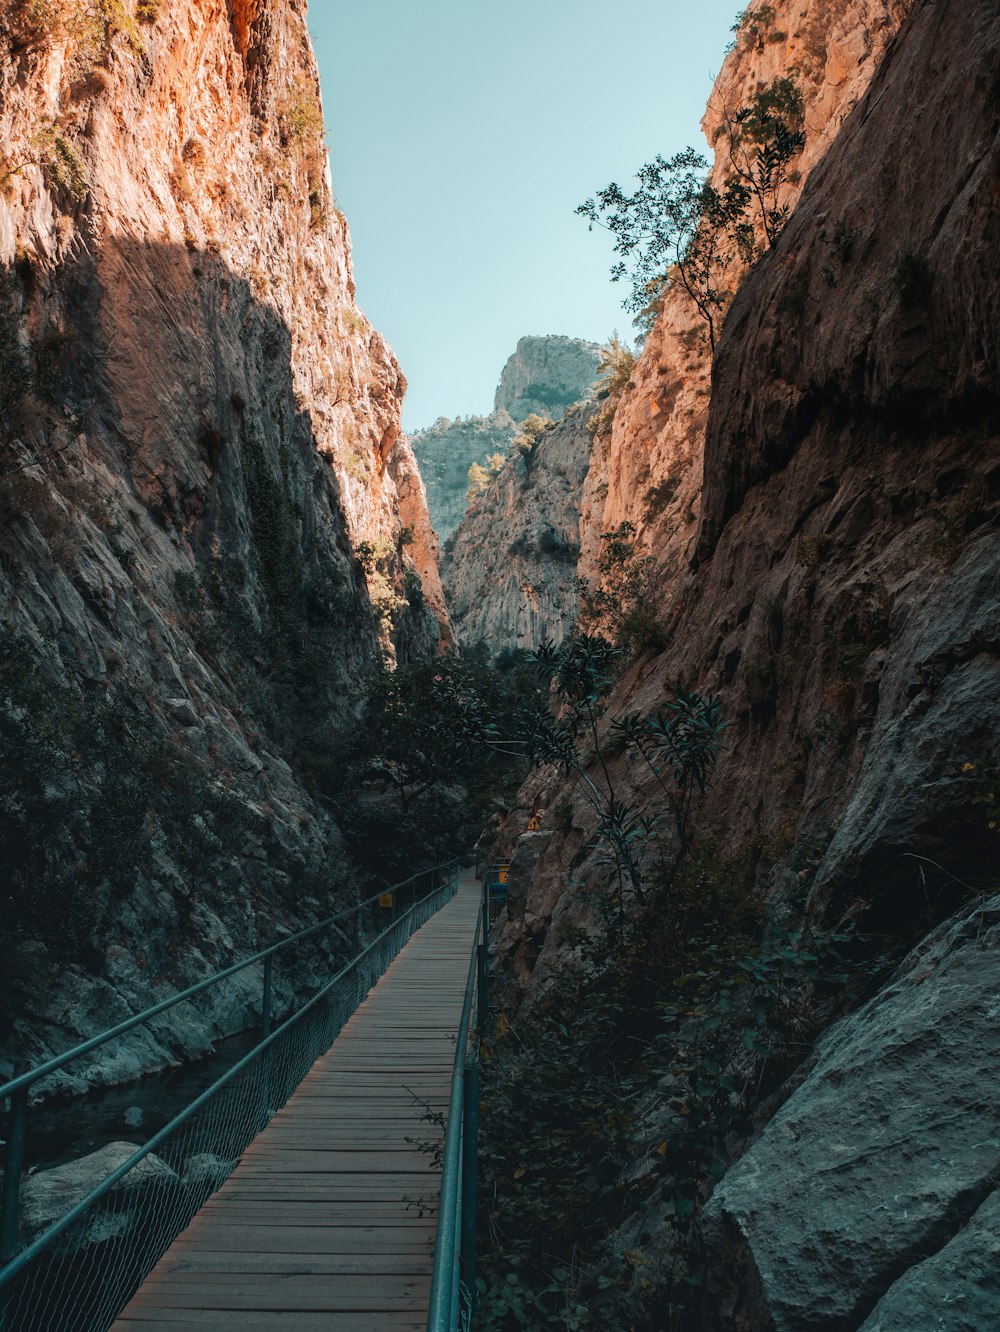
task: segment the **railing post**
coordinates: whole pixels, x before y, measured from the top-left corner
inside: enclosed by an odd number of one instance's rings
[[[472,1062],[466,1069],[464,1086],[463,1127],[462,1195],[460,1281],[468,1293],[470,1316],[475,1307],[476,1297],[475,1275],[476,1267],[478,1146],[478,1111],[479,1105],[478,1062]]]
[[[488,901],[484,894],[484,902],[481,911],[481,925],[477,947],[478,976],[477,981],[477,1028],[481,1039],[485,1032],[489,1017],[488,935],[489,929]]]
[[[18,1215],[21,1178],[23,1170],[28,1111],[28,1087],[24,1087],[11,1096],[10,1121],[5,1160],[2,1201],[0,1205],[0,1265],[8,1263],[15,1255],[17,1248]],[[14,1067],[15,1077],[27,1071],[29,1065],[19,1061]]]
[[[360,902],[356,907],[352,919],[352,958],[357,956],[359,952],[360,932]]]
[[[271,1026],[272,985],[273,969],[273,955],[269,955],[264,961],[261,1032],[263,1040],[270,1034]]]

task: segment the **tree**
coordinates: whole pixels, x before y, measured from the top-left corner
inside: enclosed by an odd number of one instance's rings
[[[596,588],[584,579],[579,580],[579,627],[584,633],[607,638],[618,650],[632,656],[650,648],[661,650],[664,645],[664,627],[657,613],[655,592],[656,562],[652,556],[639,554],[635,543],[636,527],[627,521],[601,535],[601,551],[598,562],[599,579]]]
[[[685,290],[707,327],[710,346],[714,351],[718,318],[730,297],[723,285],[725,270],[739,237],[749,198],[748,186],[734,178],[721,193],[706,178],[708,163],[700,153],[690,147],[668,160],[659,155],[637,172],[639,187],[633,195],[626,195],[614,181],[575,210],[593,225],[603,226],[615,236],[614,252],[624,257],[611,270],[613,282],[630,275],[633,291],[623,305],[647,320],[670,285]]]
[[[637,322],[648,328],[657,313],[664,293],[673,286],[684,290],[707,327],[708,343],[714,353],[720,320],[733,294],[726,283],[735,265],[749,265],[758,257],[757,226],[763,233],[767,248],[774,246],[790,211],[781,198],[789,179],[789,165],[804,145],[802,94],[792,79],[784,77],[757,91],[747,104],[722,118],[728,141],[728,174],[719,189],[707,177],[708,161],[690,146],[668,160],[659,155],[637,172],[638,190],[629,196],[614,182],[575,209],[590,226],[601,225],[615,236],[614,252],[623,257],[610,270],[613,282],[629,275],[633,291],[623,304],[638,316]]]

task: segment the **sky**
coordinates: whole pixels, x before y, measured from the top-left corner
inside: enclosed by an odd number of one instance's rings
[[[555,333],[605,342],[614,330],[631,341],[631,318],[621,307],[628,285],[609,281],[612,239],[573,214],[576,206],[613,179],[630,191],[636,170],[659,151],[668,157],[690,143],[704,149],[699,122],[726,48],[739,0],[414,0],[312,0],[308,19],[318,59],[335,195],[351,226],[358,304],[391,345],[409,382],[403,424],[410,431],[438,418],[489,413],[500,371],[522,335]]]

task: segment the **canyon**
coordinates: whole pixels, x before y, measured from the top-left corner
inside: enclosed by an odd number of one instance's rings
[[[605,534],[626,523],[654,573],[660,641],[643,650],[606,697],[591,750],[570,766],[537,768],[490,851],[510,858],[507,911],[494,944],[513,1020],[552,1005],[583,939],[597,940],[608,918],[608,846],[585,779],[648,818],[664,808],[655,772],[620,740],[629,718],[656,717],[679,690],[717,699],[728,725],[699,810],[698,884],[765,896],[771,916],[806,934],[860,938],[899,964],[868,1004],[847,1015],[828,1011],[807,1061],[762,1102],[730,1168],[701,1196],[706,1287],[693,1326],[731,1329],[980,1328],[995,1322],[999,1290],[982,1257],[996,1248],[995,1120],[952,1140],[942,1126],[977,1122],[996,1087],[979,1054],[993,1044],[971,1016],[991,1011],[983,940],[996,911],[996,756],[1000,739],[1000,668],[997,649],[998,389],[998,21],[993,7],[923,4],[776,4],[748,11],[710,103],[704,127],[716,146],[715,180],[727,172],[726,119],[770,79],[793,68],[804,94],[803,143],[787,187],[788,221],[747,273],[733,259],[733,290],[713,356],[681,285],[669,286],[609,426],[597,430],[579,499],[579,576],[596,582]],[[644,1240],[626,1224],[617,1242],[636,1272],[677,1270],[677,1230],[651,1201],[665,1228]],[[684,1124],[663,1112],[658,1122],[666,1154]],[[670,1077],[646,1091],[670,1102]]]
[[[568,1317],[675,1332],[958,1332],[992,1327],[1000,1311],[995,957],[1000,806],[1000,19],[991,0],[776,0],[744,9],[703,120],[713,187],[724,190],[754,101],[790,79],[798,100],[780,182],[725,257],[706,319],[674,267],[654,294],[641,347],[602,380],[602,349],[572,337],[524,337],[503,370],[491,416],[439,421],[409,441],[400,427],[403,370],[356,304],[348,227],[332,196],[315,65],[301,6],[281,0],[195,0],[117,7],[53,3],[0,9],[7,58],[0,83],[0,737],[19,763],[4,774],[2,943],[16,961],[0,985],[0,1073],[63,1048],[349,901],[359,888],[350,834],[329,794],[372,681],[402,680],[411,668],[468,702],[467,663],[492,660],[505,680],[529,652],[570,648],[579,627],[615,636],[584,601],[643,612],[599,688],[579,673],[560,697],[557,720],[584,716],[571,751],[534,764],[516,798],[499,800],[476,854],[510,863],[490,950],[500,1017],[487,1034],[484,1079],[515,1069],[494,1103],[520,1114],[538,1086],[537,1139],[501,1162],[483,1233],[502,1284],[483,1292],[500,1328],[521,1281],[496,1235],[533,1245],[530,1226],[565,1186],[571,1199],[551,1227],[563,1239],[611,1194],[625,1200],[586,1256],[533,1295]],[[257,1017],[256,975],[177,1028],[156,1027],[60,1085],[73,1091],[195,1057]],[[630,739],[687,708],[723,719],[709,760],[666,776]],[[533,1184],[566,1147],[569,1114],[581,1114],[572,1149],[618,1174]],[[335,956],[317,947],[277,992],[314,982]],[[646,1010],[599,1007],[609,994],[644,995]],[[609,847],[629,844],[633,879],[614,872]],[[466,475],[502,453],[467,503]],[[630,1051],[610,1081],[616,1022]],[[725,1060],[713,1057],[718,1030],[736,1033]]]

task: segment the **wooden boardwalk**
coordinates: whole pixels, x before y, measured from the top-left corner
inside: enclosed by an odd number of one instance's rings
[[[469,870],[462,875],[456,897],[415,933],[325,1055],[318,1060],[290,1100],[246,1150],[236,1170],[168,1250],[113,1327],[121,1332],[189,1332],[193,1327],[354,1332],[423,1332],[427,1318],[435,1220],[406,1205],[409,1198],[436,1201],[440,1181],[428,1155],[406,1141],[410,1138],[424,1142],[440,1136],[416,1096],[438,1113],[447,1109],[455,1047],[479,903],[479,887]]]

